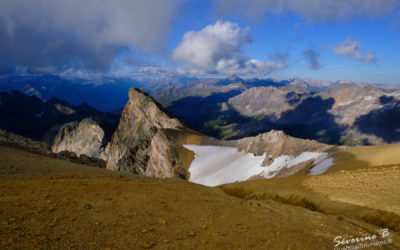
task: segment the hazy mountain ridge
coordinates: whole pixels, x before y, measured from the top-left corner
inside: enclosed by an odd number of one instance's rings
[[[59,99],[65,100],[74,105],[80,105],[85,102],[99,110],[106,111],[111,111],[124,106],[128,100],[127,91],[134,85],[140,87],[138,82],[131,79],[117,78],[102,78],[93,80],[74,78],[64,78],[54,75],[29,75],[27,76],[18,76],[0,77],[0,91],[9,91],[16,90],[29,95],[34,95],[44,100],[50,99],[52,97],[56,97]]]
[[[74,105],[80,105],[85,102],[97,109],[103,111],[112,111],[124,107],[128,100],[128,92],[131,87],[143,88],[150,93],[164,89],[171,86],[182,86],[189,83],[198,81],[198,78],[188,77],[173,77],[157,79],[137,78],[124,77],[106,76],[95,78],[80,78],[64,77],[56,75],[31,74],[21,75],[0,75],[0,91],[8,92],[16,90],[28,95],[34,95],[45,101],[53,96],[66,101]]]
[[[357,86],[366,84],[344,80],[338,81],[326,81],[307,79],[294,78],[286,80],[264,79],[244,79],[235,75],[225,78],[202,78],[179,76],[152,78],[137,78],[118,76],[108,76],[88,78],[69,77],[49,74],[26,74],[20,75],[4,74],[0,76],[0,91],[7,91],[17,90],[28,95],[35,95],[42,99],[48,99],[54,96],[60,99],[64,99],[74,105],[79,105],[85,102],[97,109],[104,111],[111,111],[123,107],[128,100],[127,93],[131,87],[142,88],[152,95],[158,101],[164,105],[169,104],[173,101],[188,96],[206,96],[212,93],[224,92],[220,90],[225,87],[225,91],[229,91],[226,86],[232,84],[231,89],[240,89],[243,91],[251,87],[270,86],[286,86],[290,85],[305,88],[312,92],[329,91],[335,87],[344,86]],[[400,88],[396,85],[384,84],[376,84],[375,86],[383,90],[392,91]],[[236,83],[243,86],[234,86]],[[202,88],[198,87],[203,84]]]

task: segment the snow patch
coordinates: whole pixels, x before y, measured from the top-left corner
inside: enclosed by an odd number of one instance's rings
[[[283,155],[277,158],[268,166],[262,166],[262,163],[267,155],[257,156],[251,153],[240,152],[235,148],[231,147],[213,146],[183,145],[187,149],[192,151],[196,154],[189,168],[190,176],[189,181],[209,186],[215,186],[234,182],[247,180],[251,177],[256,176],[261,176],[265,178],[273,178],[283,169],[292,167],[309,160],[314,159],[314,164],[322,162],[328,155],[327,153],[311,152],[304,152],[296,157],[288,155]]]
[[[325,152],[321,153],[320,154],[317,158],[316,157],[313,163],[313,165],[317,165],[318,164],[328,157],[329,154]]]
[[[259,174],[261,169],[261,164],[266,156],[255,156],[249,153],[240,152],[235,148],[230,147],[210,146],[184,145],[184,147],[194,152],[195,152],[195,158],[192,162],[189,169],[190,175],[190,181],[192,182],[209,186],[214,186],[237,181],[244,181],[255,175]]]
[[[318,158],[323,153],[313,152],[303,152],[303,153],[296,157],[285,155],[276,158],[272,164],[266,167],[267,169],[264,170],[263,176],[266,178],[271,178],[276,176],[279,172],[285,168],[290,168],[299,164],[303,162],[309,161],[309,160]]]
[[[322,161],[311,169],[309,175],[317,175],[321,174],[325,172],[332,166],[334,162],[333,158],[329,158]]]

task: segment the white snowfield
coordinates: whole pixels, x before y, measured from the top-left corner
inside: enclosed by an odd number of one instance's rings
[[[247,180],[253,176],[262,176],[265,178],[271,178],[275,176],[282,170],[286,168],[290,168],[308,160],[314,159],[314,163],[315,167],[311,169],[310,174],[314,175],[324,173],[333,163],[333,159],[329,158],[327,153],[311,152],[304,152],[296,157],[288,155],[284,155],[277,158],[268,166],[261,165],[266,155],[260,156],[255,156],[251,153],[240,152],[235,148],[231,147],[213,146],[182,145],[195,153],[195,157],[189,168],[190,176],[190,181],[196,183],[211,186],[215,186],[234,182]]]

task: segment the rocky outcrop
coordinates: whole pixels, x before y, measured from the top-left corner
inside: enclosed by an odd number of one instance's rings
[[[129,92],[129,101],[123,110],[119,125],[106,149],[106,166],[108,169],[128,172],[150,176],[161,177],[171,177],[178,176],[185,177],[187,168],[179,152],[183,148],[174,138],[168,130],[179,131],[185,129],[185,126],[176,118],[169,113],[142,90],[132,88]]]
[[[248,153],[252,153],[257,156],[266,155],[262,165],[265,166],[269,165],[274,159],[280,156],[285,155],[297,156],[306,151],[313,152],[323,152],[333,147],[333,146],[321,143],[314,140],[305,140],[289,136],[282,131],[273,130],[267,133],[263,133],[253,137],[247,137],[236,140],[220,140],[210,137],[203,137],[201,141],[201,145],[210,145],[221,146],[236,147],[240,151]]]
[[[0,129],[0,145],[21,149],[25,151],[31,152],[37,154],[43,155],[54,158],[66,160],[77,163],[104,168],[105,168],[105,164],[104,160],[92,157],[82,154],[78,157],[74,152],[66,151],[67,150],[56,153],[51,151],[51,147],[47,142],[37,141],[5,131]]]
[[[83,154],[90,157],[103,159],[105,157],[103,153],[104,151],[104,132],[100,125],[91,118],[86,118],[79,122],[78,121],[67,123],[60,128],[57,134],[54,139],[52,146],[52,152],[58,153],[64,151],[68,151],[76,153],[79,156]]]

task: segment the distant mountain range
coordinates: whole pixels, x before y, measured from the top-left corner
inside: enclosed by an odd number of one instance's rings
[[[82,103],[86,103],[100,110],[107,111],[111,111],[123,107],[126,103],[128,99],[127,93],[129,89],[134,84],[138,84],[131,80],[123,79],[116,79],[106,78],[94,81],[82,79],[66,79],[53,75],[41,75],[37,76],[18,76],[0,77],[0,91],[9,91],[16,90],[29,95],[34,95],[44,100],[48,100],[52,97],[56,97],[60,99],[65,100],[74,105],[81,105]]]
[[[400,85],[371,85],[348,81],[324,81],[295,78],[283,81],[271,79],[243,79],[237,76],[220,79],[203,79],[183,77],[161,79],[147,79],[133,80],[129,78],[119,78],[105,77],[97,80],[77,79],[66,79],[51,75],[37,75],[33,76],[0,76],[0,91],[17,90],[28,95],[34,95],[49,103],[54,102],[53,96],[63,99],[76,109],[80,106],[89,105],[99,110],[110,111],[118,117],[128,100],[128,91],[132,86],[143,89],[150,94],[169,111],[187,123],[192,128],[206,135],[227,139],[235,139],[252,136],[272,130],[281,130],[292,136],[307,139],[314,139],[324,143],[335,144],[358,145],[392,143],[400,141],[400,124],[399,117]],[[36,133],[27,134],[32,138],[38,138],[44,134]],[[86,117],[82,116],[78,119],[64,119],[63,122],[77,121]],[[44,118],[37,117],[38,123],[43,123]],[[41,114],[35,110],[35,115]]]
[[[86,103],[95,108],[102,111],[113,111],[124,107],[128,100],[128,92],[131,87],[143,88],[150,93],[157,91],[170,86],[180,86],[192,81],[196,81],[196,78],[191,78],[183,77],[160,80],[148,79],[136,79],[117,77],[103,77],[99,79],[67,78],[62,78],[55,75],[26,75],[22,76],[18,75],[0,75],[0,91],[6,92],[16,90],[28,95],[34,95],[43,100],[47,100],[52,97],[56,97],[62,100],[65,100],[74,105],[79,105]]]

